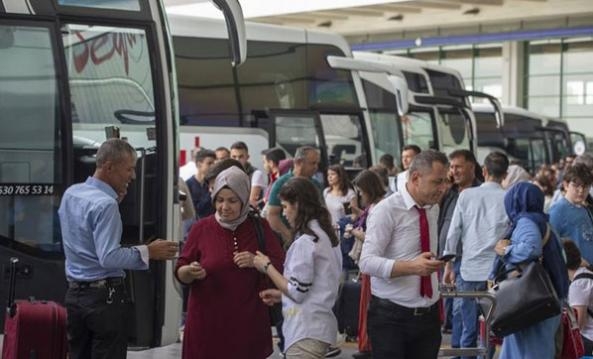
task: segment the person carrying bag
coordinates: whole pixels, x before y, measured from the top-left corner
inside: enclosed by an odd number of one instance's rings
[[[565,299],[568,291],[568,277],[560,243],[553,232],[549,227],[547,215],[543,213],[544,196],[540,189],[531,183],[521,182],[511,187],[505,196],[505,208],[511,224],[506,236],[496,244],[495,250],[499,256],[495,261],[496,285],[494,289],[497,303],[491,325],[494,332],[504,337],[500,358],[553,359],[555,351],[555,335],[560,323],[561,301]]]

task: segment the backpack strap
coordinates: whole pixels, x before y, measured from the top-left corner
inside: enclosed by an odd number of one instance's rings
[[[573,282],[580,279],[588,279],[593,280],[593,273],[581,273],[579,274],[573,278]],[[589,316],[593,318],[593,311],[588,307],[587,306],[587,311],[589,315]]]

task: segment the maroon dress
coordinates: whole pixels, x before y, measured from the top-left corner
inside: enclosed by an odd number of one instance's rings
[[[225,358],[264,359],[273,354],[273,347],[268,308],[259,297],[259,291],[269,286],[267,278],[254,268],[240,268],[233,262],[234,236],[240,252],[247,251],[254,253],[259,249],[254,225],[249,217],[233,231],[222,228],[213,215],[197,221],[192,228],[177,264],[177,268],[198,260],[207,273],[206,278],[202,280],[196,280],[190,284],[190,292],[182,348],[182,358],[193,359],[221,359]],[[279,242],[265,220],[262,220],[266,242],[266,253],[275,267],[281,270],[284,259],[284,253]]]

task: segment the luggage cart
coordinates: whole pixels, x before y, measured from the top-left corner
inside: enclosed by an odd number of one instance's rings
[[[494,295],[487,291],[459,291],[453,286],[448,286],[442,285],[440,288],[441,297],[446,298],[468,298],[483,299],[487,300],[490,304],[487,311],[484,315],[484,334],[478,335],[477,346],[474,348],[441,348],[437,357],[475,356],[483,358],[488,358],[490,346],[489,336],[490,332],[490,320],[496,304]],[[478,334],[482,331],[478,329]]]

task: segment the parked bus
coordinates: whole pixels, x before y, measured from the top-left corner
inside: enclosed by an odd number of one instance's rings
[[[137,178],[130,186],[120,208],[123,224],[122,245],[137,245],[153,238],[176,238],[179,215],[177,185],[177,130],[176,87],[170,36],[162,2],[155,0],[99,0],[87,1],[63,0],[50,1],[2,0],[0,4],[0,186],[0,261],[2,270],[7,270],[10,256],[20,257],[16,293],[19,298],[33,297],[63,302],[66,286],[62,245],[57,210],[64,190],[73,183],[83,181],[94,172],[96,149],[108,137],[119,136],[126,138],[138,151]],[[172,263],[152,262],[149,271],[128,271],[126,278],[133,304],[129,335],[131,346],[147,347],[170,343],[177,339],[181,303],[180,297],[173,288]],[[243,18],[237,0],[215,0],[227,17],[232,53],[229,59],[239,64],[245,49]],[[6,303],[8,276],[1,276],[0,302]],[[195,77],[204,72],[197,68]]]
[[[574,132],[570,132],[565,121],[550,119],[533,112],[517,107],[503,107],[505,121],[503,126],[498,128],[494,124],[494,112],[491,106],[485,105],[474,105],[473,109],[477,120],[479,162],[490,152],[496,150],[504,152],[512,159],[519,161],[526,170],[533,174],[541,165],[555,163],[571,154],[579,154],[585,151],[584,142],[584,135]],[[573,139],[575,139],[574,145],[581,141],[577,146],[573,146]]]
[[[400,146],[415,144],[424,149],[435,149],[446,153],[464,148],[476,153],[477,147],[475,119],[469,103],[469,96],[487,98],[497,109],[501,108],[497,100],[487,94],[465,90],[461,76],[456,70],[418,60],[401,57],[362,52],[354,52],[354,59],[349,59],[333,57],[329,59],[331,65],[341,68],[360,71],[367,100],[371,121],[377,117],[395,117]],[[395,78],[405,79],[406,90],[395,82]],[[500,109],[495,124],[503,121]],[[405,99],[400,98],[404,93],[408,93]],[[395,157],[400,157],[398,151]],[[406,109],[402,113],[402,106]]]
[[[246,29],[248,44],[247,60],[243,66],[235,68],[229,65],[229,55],[224,26],[218,21],[171,15],[170,20],[172,30],[180,99],[181,149],[188,153],[198,145],[212,149],[221,146],[229,147],[234,141],[243,140],[248,144],[254,165],[258,166],[261,150],[275,146],[282,147],[291,157],[298,146],[311,145],[321,149],[322,164],[341,163],[352,173],[377,161],[375,149],[378,145],[370,135],[372,128],[364,111],[366,104],[360,79],[356,73],[331,68],[327,62],[327,56],[351,56],[349,45],[341,36],[317,31],[260,24],[247,24]],[[199,76],[196,69],[206,69],[207,76]]]

